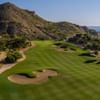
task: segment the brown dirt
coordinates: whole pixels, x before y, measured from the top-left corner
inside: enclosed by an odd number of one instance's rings
[[[96,56],[96,58],[100,59],[100,50]]]
[[[8,79],[9,80],[14,83],[23,85],[30,84],[40,84],[46,82],[48,79],[48,77],[53,77],[58,75],[59,74],[55,71],[51,70],[43,70],[43,72],[37,72],[36,74],[36,78],[29,78],[23,75],[16,74],[14,75],[9,76]],[[34,72],[33,71],[33,73],[34,73]]]
[[[4,51],[0,52],[0,61],[1,61],[6,58],[6,52],[2,52]]]

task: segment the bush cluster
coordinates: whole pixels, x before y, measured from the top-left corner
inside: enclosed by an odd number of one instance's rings
[[[69,38],[68,38],[67,42],[70,42],[75,44],[85,49],[96,50],[100,50],[100,39],[98,37],[87,34],[76,34],[76,35]]]
[[[24,48],[31,45],[31,42],[24,36],[15,36],[11,37],[7,36],[1,36],[0,41],[0,50],[4,50],[2,51],[9,49],[15,49]]]
[[[10,51],[7,53],[7,57],[5,59],[5,63],[15,63],[18,59],[22,57],[22,55],[17,51]]]

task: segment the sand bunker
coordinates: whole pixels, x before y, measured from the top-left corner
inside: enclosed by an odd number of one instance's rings
[[[44,71],[36,72],[36,77],[34,78],[35,77],[31,78],[33,77],[30,78],[24,75],[18,74],[12,75],[8,77],[8,80],[12,81],[11,82],[24,85],[29,84],[40,84],[45,82],[48,81],[48,78],[51,77],[57,76],[58,74],[56,71],[52,70],[42,70]]]

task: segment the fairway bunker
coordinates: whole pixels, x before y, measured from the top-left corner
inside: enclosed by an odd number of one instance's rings
[[[57,76],[58,75],[57,71],[48,69],[46,70],[40,70],[36,72],[33,72],[33,75],[35,73],[36,74],[35,77],[30,77],[24,74],[16,74],[8,76],[8,80],[9,80],[14,83],[23,85],[32,84],[40,84],[45,82],[48,81],[48,78]]]

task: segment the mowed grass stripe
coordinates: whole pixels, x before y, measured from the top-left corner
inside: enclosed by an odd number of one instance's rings
[[[18,89],[18,91],[15,91],[15,98],[16,96],[15,100],[38,100],[99,100],[100,98],[100,75],[99,77],[100,70],[99,65],[98,65],[94,63],[90,64],[86,64],[83,62],[87,60],[90,58],[77,56],[81,53],[79,52],[71,52],[73,53],[67,52],[61,52],[54,49],[53,50],[52,43],[54,42],[48,41],[36,41],[36,48],[30,49],[27,53],[26,51],[27,59],[19,64],[18,64],[13,68],[5,73],[4,72],[4,76],[7,76],[8,74],[20,72],[30,72],[34,70],[47,68],[51,68],[58,69],[60,73],[60,76],[55,78],[50,79],[49,81],[40,85],[22,86],[12,85],[11,88]],[[9,96],[10,100],[13,100],[13,98]],[[4,86],[8,84],[8,82],[3,85]],[[2,92],[0,92],[1,93],[1,97],[3,96]],[[8,94],[11,94],[10,90]],[[7,89],[6,87],[5,91]]]

